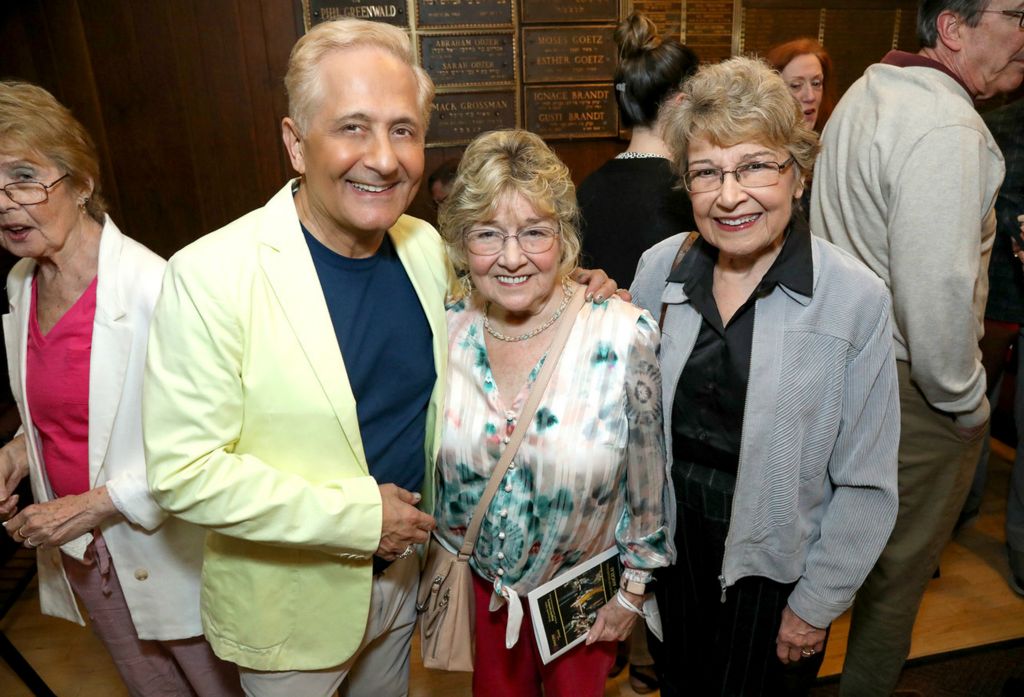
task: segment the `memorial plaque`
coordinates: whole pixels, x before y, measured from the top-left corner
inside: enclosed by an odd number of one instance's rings
[[[524,88],[525,106],[525,128],[545,138],[586,138],[615,137],[618,133],[617,107],[612,86],[608,84],[576,84],[553,86],[528,86]]]
[[[611,80],[616,66],[617,48],[613,40],[614,26],[594,26],[596,27],[523,28],[523,83],[552,82],[574,82]]]
[[[512,11],[511,0],[417,0],[417,25],[422,26],[508,26],[512,25]]]
[[[785,8],[773,9],[745,8],[742,17],[742,32],[739,47],[740,54],[755,53],[763,56],[772,46],[797,38],[808,37],[816,39],[819,35],[819,28],[821,13],[819,9],[791,9]]]
[[[345,17],[379,21],[407,28],[409,23],[406,0],[302,0],[305,13],[305,27],[306,31],[321,22],[339,19]]]
[[[458,145],[467,143],[482,132],[499,129],[513,128],[517,127],[517,108],[515,90],[510,90],[466,93],[450,93],[437,95],[427,137],[427,147]]]
[[[601,22],[617,22],[619,18],[618,9],[618,0],[520,0],[522,23],[588,22],[592,21]]]
[[[515,82],[515,53],[513,33],[489,33],[484,34],[464,34],[420,35],[419,39],[421,64],[439,87],[454,87],[479,86]]]
[[[684,42],[682,23],[682,8],[684,3],[679,0],[634,0],[633,5],[634,11],[644,14],[656,24],[659,34],[663,36],[669,36]]]

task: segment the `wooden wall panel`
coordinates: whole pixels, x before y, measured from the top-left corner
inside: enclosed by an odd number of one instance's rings
[[[289,50],[297,37],[293,0],[151,0],[145,3],[129,0],[27,0],[0,8],[0,36],[6,48],[0,54],[0,76],[31,80],[47,88],[72,109],[96,139],[103,165],[104,184],[114,217],[124,230],[165,256],[207,232],[262,204],[292,174],[280,144],[279,123],[287,108],[283,80]]]
[[[0,76],[30,80],[52,90],[90,130],[100,151],[104,185],[114,217],[126,232],[165,255],[265,202],[292,174],[280,140],[280,121],[288,109],[282,82],[289,52],[299,34],[296,0],[0,0]],[[857,40],[850,50],[836,46],[841,82],[846,84],[883,53],[889,40],[877,13],[892,17],[896,8],[902,8],[898,31],[900,47],[912,50],[914,0],[692,0],[677,0],[686,39],[706,61],[729,55],[732,29],[740,27],[734,7],[747,8],[766,27],[770,17],[772,37],[758,35],[757,44],[813,28],[811,23],[785,21],[789,11],[826,8],[825,43],[828,48],[840,27],[854,30]],[[577,182],[626,146],[624,140],[609,138],[583,141],[555,141],[551,145],[568,164]],[[444,159],[458,155],[462,148],[438,148],[427,152],[427,174]],[[409,212],[433,220],[434,212],[425,191],[420,191]]]

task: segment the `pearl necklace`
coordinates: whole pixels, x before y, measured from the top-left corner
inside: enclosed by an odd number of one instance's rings
[[[483,325],[488,334],[501,341],[508,342],[520,342],[533,338],[552,326],[559,318],[567,307],[572,296],[568,279],[564,279],[562,285],[563,295],[563,299],[556,311],[544,323],[530,331],[517,336],[512,336],[506,335],[498,331],[491,326],[489,318],[490,301],[485,305]]]
[[[633,151],[625,151],[617,155],[616,155],[614,159],[620,159],[624,160],[629,159],[668,159],[668,157],[664,155],[653,153]]]

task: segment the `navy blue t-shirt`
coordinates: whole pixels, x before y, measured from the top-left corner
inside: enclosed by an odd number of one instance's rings
[[[415,493],[422,489],[425,467],[426,413],[436,377],[433,360],[432,333],[418,297],[388,235],[384,236],[380,249],[372,257],[355,259],[339,255],[322,244],[303,227],[303,232],[320,281],[356,403],[358,422],[370,473],[380,484],[392,483]]]

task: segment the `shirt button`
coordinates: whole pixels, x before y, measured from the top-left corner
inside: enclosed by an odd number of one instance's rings
[[[503,518],[507,518],[508,514],[508,510],[506,509],[502,509],[500,513],[500,516]]]
[[[503,576],[504,574],[504,569],[502,568],[498,568],[497,571],[497,575],[499,576]]]
[[[503,438],[503,442],[504,444],[508,444],[510,441],[511,440],[509,436],[507,436]]]
[[[500,551],[497,555],[497,557],[499,560],[503,560],[505,559],[505,555],[501,552]]]
[[[506,538],[506,534],[503,532],[499,532],[498,537],[499,540],[503,540]]]
[[[705,431],[701,431],[698,435],[699,440],[701,441],[705,441],[708,439],[708,435]]]
[[[506,484],[505,488],[504,486],[504,491],[507,492],[512,492],[513,490],[513,488],[511,484]]]
[[[148,570],[144,568],[140,568],[135,570],[134,575],[136,579],[140,581],[144,581],[148,579]]]

